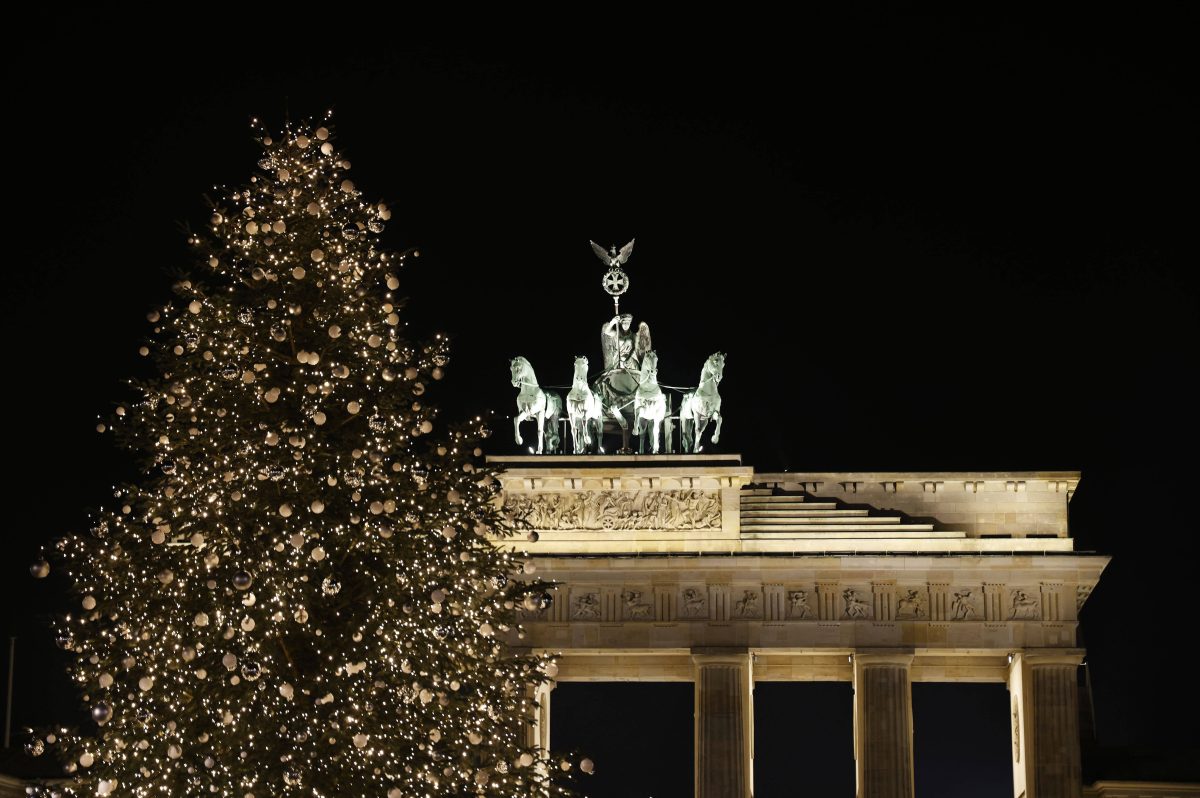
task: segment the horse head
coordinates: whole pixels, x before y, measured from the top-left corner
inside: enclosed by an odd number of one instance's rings
[[[510,369],[513,388],[514,387],[520,388],[524,382],[532,382],[536,384],[536,379],[525,380],[526,374],[531,374],[532,370],[531,366],[528,360],[520,355],[510,360]]]
[[[641,366],[641,374],[645,377],[655,375],[658,369],[658,358],[655,351],[651,350],[646,352],[642,355]]]
[[[725,363],[725,353],[717,352],[710,356],[706,363],[705,370],[709,372],[714,382],[719,383],[723,377],[723,371]]]
[[[587,356],[576,356],[574,360],[574,376],[576,380],[581,379],[586,381],[588,372],[589,362]]]

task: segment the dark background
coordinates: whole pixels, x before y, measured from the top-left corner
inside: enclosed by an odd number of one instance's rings
[[[1196,107],[1191,78],[1196,22],[1184,4],[1139,5],[1117,15],[1084,5],[954,14],[859,10],[839,16],[684,18],[662,28],[612,10],[584,23],[552,17],[471,19],[483,34],[411,17],[394,21],[335,7],[291,29],[266,8],[148,30],[146,17],[33,17],[8,46],[6,271],[3,301],[7,483],[4,632],[19,635],[15,726],[73,718],[75,702],[43,623],[60,601],[60,584],[33,582],[24,570],[41,542],[79,526],[129,462],[91,429],[136,371],[145,314],[188,262],[179,224],[205,224],[204,192],[249,179],[258,156],[247,121],[256,115],[273,128],[334,109],[334,125],[359,187],[395,208],[386,239],[396,249],[420,244],[423,258],[403,276],[414,328],[451,333],[457,346],[439,402],[453,415],[490,407],[499,412],[495,452],[507,451],[508,357],[527,355],[545,384],[568,382],[573,355],[598,356],[598,327],[610,310],[587,240],[619,245],[638,236],[623,308],[651,324],[664,384],[693,385],[708,353],[727,351],[724,449],[760,469],[1080,469],[1084,475],[1071,509],[1076,546],[1115,558],[1082,615],[1090,681],[1084,746],[1088,776],[1196,778],[1198,700],[1186,651],[1192,641],[1197,483],[1186,463],[1196,443]],[[690,795],[690,694],[628,686],[575,688],[582,714],[556,724],[571,745],[600,752],[594,795]],[[982,749],[996,701],[986,694],[921,688],[916,697],[918,741],[923,778],[923,796],[955,795],[1007,777],[1007,762],[977,764],[959,750],[965,736]],[[845,783],[836,763],[803,780],[774,739],[794,739],[798,715],[821,726],[841,723],[835,692],[803,694],[774,685],[773,712],[760,718],[759,794],[785,795],[795,783],[836,792]],[[591,709],[631,701],[667,725],[640,744],[623,719]]]

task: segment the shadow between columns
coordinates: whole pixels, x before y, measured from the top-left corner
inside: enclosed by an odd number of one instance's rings
[[[794,798],[798,795],[827,796],[854,796],[855,770],[853,740],[853,692],[850,682],[758,682],[755,686],[755,735],[754,772],[755,798]]]
[[[595,774],[578,782],[578,794],[592,798],[693,798],[694,688],[692,683],[616,682],[559,682],[551,697],[551,749],[560,752],[577,751],[592,758],[596,764]]]
[[[968,794],[974,798],[1011,798],[1013,791],[1008,689],[1002,684],[939,683],[915,683],[912,688],[914,723],[914,750],[916,793],[923,798],[959,798]]]

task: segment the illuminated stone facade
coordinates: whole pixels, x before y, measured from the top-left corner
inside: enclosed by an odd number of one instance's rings
[[[854,683],[855,746],[859,798],[913,796],[911,684],[916,681],[1002,682],[1011,692],[1014,797],[1051,798],[1082,796],[1075,674],[1085,652],[1076,646],[1078,613],[1108,562],[1107,557],[1075,552],[1067,528],[1067,507],[1080,476],[1076,473],[756,473],[736,456],[499,457],[506,507],[535,527],[539,540],[520,545],[533,556],[539,577],[561,582],[548,609],[528,614],[526,646],[563,653],[558,681],[686,681],[696,684],[696,793],[699,798],[746,798],[752,794],[753,682],[845,680]],[[549,691],[543,691],[540,733],[547,740]]]

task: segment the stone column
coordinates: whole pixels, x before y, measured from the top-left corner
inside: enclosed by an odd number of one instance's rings
[[[693,649],[692,656],[695,672],[695,798],[749,798],[752,794],[753,721],[752,691],[753,683],[751,655],[745,650]]]
[[[906,652],[857,652],[853,655],[855,700],[854,707],[857,798],[914,798],[913,745],[913,731],[910,670],[913,654]]]
[[[534,689],[533,696],[535,704],[533,715],[533,724],[528,728],[527,739],[527,745],[540,747],[544,751],[548,751],[550,747],[550,710],[551,692],[557,684],[552,681],[540,684]]]
[[[1082,786],[1078,709],[1077,667],[1082,663],[1083,652],[1078,650],[1057,650],[1056,651],[1014,653],[1009,669],[1008,683],[1011,699],[1012,750],[1014,774],[1014,795],[1029,798],[1080,798]]]

